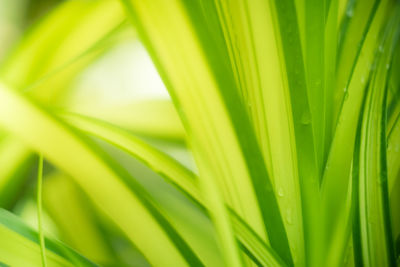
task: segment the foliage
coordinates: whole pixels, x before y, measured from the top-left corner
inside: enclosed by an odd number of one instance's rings
[[[400,264],[400,78],[400,1],[390,0],[132,0],[85,1],[75,0],[56,3],[50,0],[47,13],[36,20],[28,15],[47,8],[26,3],[29,28],[7,53],[0,66],[0,164],[0,265],[13,266],[149,266],[395,266]],[[126,99],[108,82],[108,99],[99,102],[99,92],[80,95],[75,83],[120,45],[138,39],[144,45],[171,98]],[[29,208],[38,222],[36,232],[29,224]],[[132,92],[140,84],[138,79],[128,87]],[[37,193],[37,208],[28,206]]]

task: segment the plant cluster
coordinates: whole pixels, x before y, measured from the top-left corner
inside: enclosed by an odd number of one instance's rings
[[[48,11],[38,17],[6,53],[0,64],[0,266],[233,266],[400,266],[400,1],[391,0],[74,0],[40,8]],[[171,98],[163,99],[154,98],[112,102],[111,97],[102,104],[97,102],[96,93],[78,97],[76,81],[120,44],[133,39],[143,43]],[[35,226],[29,226],[29,210],[34,212]],[[128,90],[133,90],[138,83],[132,82]],[[119,95],[110,88],[111,95]]]

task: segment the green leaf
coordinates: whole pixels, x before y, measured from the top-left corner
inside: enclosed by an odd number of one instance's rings
[[[325,72],[324,74],[325,80],[324,90],[325,111],[324,148],[324,154],[322,160],[322,169],[325,166],[329,151],[332,140],[332,133],[333,135],[332,125],[334,106],[334,93],[335,89],[336,73],[338,42],[338,36],[339,22],[338,17],[339,7],[340,1],[330,1],[330,4],[327,15],[325,29],[325,44],[324,51],[325,55],[324,68]]]
[[[0,242],[0,263],[4,263],[11,266],[41,266],[41,256],[38,233],[28,227],[17,217],[11,213],[3,209],[0,209],[0,234],[2,238],[2,242]],[[46,238],[46,257],[50,266],[97,266],[93,263],[92,263],[62,243]]]
[[[41,254],[42,266],[45,267],[47,266],[47,262],[45,252],[45,245],[44,234],[42,214],[42,191],[43,169],[43,157],[41,154],[39,157],[38,169],[37,182],[37,210],[38,226],[39,238],[40,250]]]
[[[324,173],[321,190],[322,202],[322,214],[326,249],[330,263],[334,266],[341,263],[343,257],[346,244],[343,240],[347,239],[350,233],[350,207],[349,203],[351,196],[349,188],[350,182],[350,173],[353,156],[356,133],[356,127],[365,91],[366,82],[368,81],[377,48],[376,41],[381,31],[385,24],[385,19],[390,9],[389,1],[380,1],[374,8],[374,12],[371,12],[366,30],[366,35],[360,40],[361,48],[352,73],[346,90],[346,94],[342,101],[340,113],[337,123]]]
[[[351,193],[349,188],[351,167],[353,156],[356,133],[356,127],[364,97],[366,84],[368,80],[375,57],[378,48],[376,44],[378,38],[383,38],[380,34],[386,23],[386,18],[392,4],[388,1],[378,1],[374,7],[373,12],[370,13],[364,36],[359,40],[361,47],[354,65],[354,69],[352,70],[340,108],[340,114],[338,118],[332,143],[324,173],[321,189],[322,203],[322,213],[324,232],[324,243],[326,247],[327,256],[325,256],[333,266],[341,264],[346,243],[342,241],[348,239],[351,230],[350,223],[350,206]]]
[[[57,229],[60,231],[62,240],[81,253],[90,259],[102,265],[108,265],[116,261],[112,254],[110,245],[104,237],[98,222],[95,219],[97,218],[85,202],[86,198],[83,197],[78,188],[72,181],[72,179],[64,174],[57,172],[53,172],[44,177],[43,192],[43,204],[46,211],[57,225]]]
[[[232,221],[233,226],[237,239],[246,253],[257,265],[262,266],[287,266],[287,264],[277,255],[275,251],[266,244],[260,238],[243,220],[232,211],[230,216]]]
[[[72,125],[80,130],[104,140],[128,152],[129,154],[143,162],[162,176],[164,177],[168,177],[168,180],[178,187],[190,197],[198,203],[202,203],[202,197],[198,187],[198,179],[193,172],[184,167],[174,159],[160,151],[152,147],[138,138],[121,129],[96,119],[72,113],[61,112],[60,115],[64,118]]]
[[[55,99],[59,100],[62,93],[77,73],[113,43],[111,37],[115,37],[115,33],[119,31],[124,20],[121,7],[117,1],[84,2],[78,1],[68,1],[56,8],[45,17],[27,33],[6,61],[1,67],[0,76],[9,84],[13,84],[20,90],[29,90],[29,94],[37,98],[54,103]],[[0,161],[3,167],[0,171],[0,206],[9,207],[15,202],[15,195],[20,193],[27,178],[26,173],[33,164],[33,158],[30,150],[12,136],[4,136],[0,148]],[[98,26],[105,22],[104,16],[105,10],[109,19],[103,27]],[[69,17],[68,21],[64,17]],[[93,27],[97,30],[92,31]]]
[[[96,42],[112,31],[124,21],[123,10],[117,1],[67,1],[60,5],[46,17],[25,36],[6,61],[1,67],[0,76],[5,83],[14,88],[23,89],[35,82],[46,75],[58,69],[93,46]],[[49,83],[50,87],[42,86],[36,89],[34,93],[35,97],[46,101],[53,100],[60,96],[62,89],[66,87],[61,83],[61,79],[55,81],[50,79]],[[71,72],[75,73],[88,63],[88,59],[71,70],[66,71],[66,76],[71,76]]]
[[[377,58],[377,68],[372,78],[371,83],[366,100],[362,124],[359,157],[359,201],[358,205],[359,217],[359,235],[360,241],[358,241],[362,263],[368,266],[395,266],[396,262],[392,237],[391,223],[390,219],[386,151],[387,148],[386,141],[387,136],[386,131],[386,114],[388,82],[388,71],[386,67],[390,62],[394,46],[398,46],[398,29],[394,26],[400,22],[400,4],[395,7],[386,29],[384,42],[378,48],[381,55]]]
[[[191,198],[200,206],[204,209],[206,209],[205,203],[199,191],[197,183],[199,178],[193,173],[174,159],[158,150],[153,148],[134,136],[126,132],[111,125],[92,118],[85,117],[80,115],[68,113],[61,114],[75,127],[91,135],[98,137],[124,150],[136,158],[147,164],[150,168],[162,175],[167,181],[175,185],[184,193]],[[263,266],[281,266],[285,264],[273,250],[261,240],[261,239],[240,217],[236,215],[234,211],[230,210],[230,216],[236,237],[242,245],[251,258]]]
[[[400,64],[400,50],[398,46],[394,52],[392,62],[385,67],[390,68],[389,79],[387,117],[387,152],[388,182],[388,186],[390,201],[393,240],[395,240],[395,248],[397,260],[399,260],[400,252],[400,212],[398,208],[398,203],[400,203],[400,152],[400,100],[400,80],[398,75]]]
[[[304,58],[308,95],[314,135],[315,148],[317,157],[317,161],[319,165],[318,169],[321,170],[324,162],[325,134],[326,106],[326,98],[325,94],[327,94],[325,87],[325,31],[326,24],[325,13],[325,7],[326,1],[316,0],[305,1],[305,54]],[[330,34],[330,36],[335,36],[335,34]]]
[[[131,131],[139,135],[155,138],[162,139],[169,141],[182,143],[185,141],[186,135],[179,117],[171,101],[167,100],[150,99],[148,100],[136,100],[127,105],[119,105],[103,106],[91,103],[91,101],[85,105],[76,105],[73,103],[68,103],[67,110],[92,117],[107,121],[120,127]]]
[[[400,245],[399,241],[400,239],[400,212],[398,208],[398,204],[400,200],[400,152],[400,117],[399,115],[396,121],[393,126],[388,139],[387,157],[388,173],[388,184],[390,201],[391,213],[392,226],[393,238],[396,242],[395,246],[397,259],[399,257]],[[394,72],[392,68],[392,73]]]
[[[360,54],[364,46],[365,40],[378,6],[381,1],[369,0],[362,3],[358,1],[349,1],[344,16],[339,42],[336,81],[336,86],[333,98],[334,103],[333,120],[332,119],[333,126],[333,130],[335,130],[336,125],[339,114],[341,108],[341,104],[345,96],[349,89],[349,82],[351,79],[356,65],[359,61]]]
[[[21,138],[32,147],[43,154],[47,159],[62,170],[71,175],[75,180],[96,204],[126,235],[129,239],[139,247],[147,259],[153,264],[172,264],[185,266],[188,262],[200,264],[198,258],[170,225],[167,220],[158,210],[144,190],[121,168],[82,136],[69,129],[64,123],[55,119],[47,112],[39,107],[31,101],[14,91],[9,89],[2,85],[0,89],[0,125]],[[9,110],[15,111],[15,116],[9,117]],[[102,179],[100,184],[97,180]],[[66,155],[65,151],[70,151]]]
[[[286,74],[284,78],[287,82],[290,94],[290,98],[296,147],[296,155],[300,187],[304,232],[304,236],[306,259],[306,264],[315,264],[315,258],[319,256],[318,250],[320,245],[318,239],[320,238],[319,223],[319,173],[318,156],[313,127],[315,127],[312,112],[309,101],[311,97],[307,88],[306,79],[306,72],[304,64],[301,42],[301,38],[295,3],[291,1],[283,1],[277,0],[273,1],[276,14],[275,30],[279,37],[280,49],[280,53],[283,57]]]
[[[0,163],[2,167],[0,170],[0,207],[9,208],[13,206],[21,193],[23,186],[27,180],[27,175],[34,163],[34,158],[30,150],[26,148],[26,146],[13,136],[4,136],[0,142]]]
[[[222,193],[226,202],[265,240],[267,232],[270,242],[282,258],[291,263],[292,259],[284,226],[272,185],[265,167],[263,158],[257,143],[254,132],[239,94],[228,60],[228,53],[221,38],[221,26],[218,20],[216,6],[211,2],[184,2],[174,1],[167,4],[162,1],[129,1],[123,1],[140,34],[159,70],[181,115],[196,160],[200,171],[200,180],[206,200],[210,200],[210,210],[218,230],[226,262],[232,266],[241,265],[238,255],[238,250],[234,240],[231,227],[220,194]]]
[[[297,264],[304,264],[304,243],[300,193],[297,170],[296,158],[293,154],[295,149],[295,140],[292,131],[293,121],[290,109],[290,94],[283,78],[282,60],[279,56],[278,39],[274,31],[273,16],[270,2],[261,0],[247,1],[239,0],[235,1],[219,1],[216,5],[221,5],[219,15],[220,20],[222,24],[231,62],[238,85],[251,120],[270,177],[278,196],[277,200],[282,214],[285,218],[284,225],[289,240],[291,253]]]

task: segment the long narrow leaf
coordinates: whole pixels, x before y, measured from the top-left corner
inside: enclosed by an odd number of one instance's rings
[[[251,125],[238,94],[228,61],[227,51],[221,38],[221,27],[216,17],[215,5],[211,2],[184,2],[174,1],[167,4],[159,0],[156,5],[153,1],[123,1],[140,34],[155,62],[182,116],[200,172],[200,182],[207,197],[215,207],[211,209],[220,235],[227,262],[234,267],[240,265],[236,246],[223,203],[220,203],[220,191],[222,191],[226,202],[253,227],[256,232],[265,239],[266,233],[272,245],[286,261],[292,262],[289,246],[278,204],[267,172]],[[218,187],[214,186],[218,178]]]
[[[148,260],[154,264],[170,263],[176,265],[187,265],[187,261],[199,262],[189,247],[170,226],[165,218],[158,212],[139,185],[125,172],[87,141],[72,131],[62,122],[58,121],[45,111],[23,96],[2,85],[0,89],[1,100],[0,117],[0,125],[19,136],[32,147],[43,152],[44,156],[61,169],[70,174],[83,189],[105,214],[109,216],[114,223],[122,229],[129,239],[139,246]],[[8,116],[11,110],[15,112],[13,117]],[[148,238],[155,235],[158,239]],[[165,257],[158,257],[161,253]],[[96,181],[101,178],[101,183]],[[69,155],[64,153],[70,151]]]
[[[63,114],[71,124],[88,133],[104,140],[119,147],[145,163],[149,165],[149,167],[158,172],[168,181],[180,188],[185,194],[193,199],[199,205],[205,209],[206,207],[198,188],[197,181],[198,177],[178,162],[170,157],[144,143],[136,137],[108,124],[103,123],[94,119],[74,114]],[[246,223],[242,220],[231,209],[230,214],[236,237],[242,244],[251,257],[257,262],[261,263],[268,266],[272,265],[277,266],[284,264],[271,248],[268,247]]]
[[[11,266],[37,266],[41,265],[41,257],[38,233],[28,227],[16,216],[6,210],[0,209],[0,231],[2,239],[0,243],[0,263],[4,263]],[[63,244],[50,239],[46,239],[46,254],[48,262],[50,266],[97,266],[80,255]]]

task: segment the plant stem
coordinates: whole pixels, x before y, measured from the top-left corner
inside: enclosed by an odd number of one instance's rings
[[[43,267],[47,266],[46,262],[45,249],[45,243],[43,231],[42,218],[42,193],[43,161],[43,156],[41,153],[39,156],[38,168],[37,183],[37,209],[38,215],[37,213],[38,221],[38,228],[40,245],[42,264]]]

